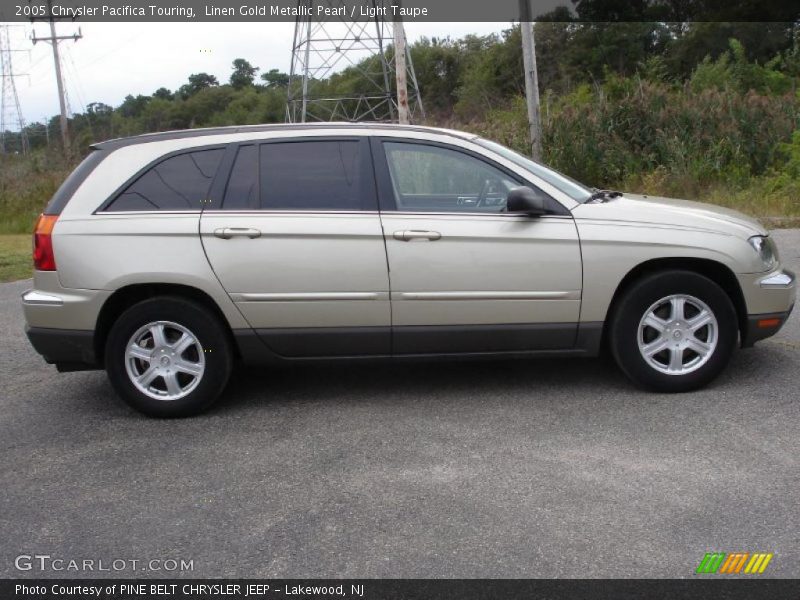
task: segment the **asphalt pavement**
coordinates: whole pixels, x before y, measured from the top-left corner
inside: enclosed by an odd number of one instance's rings
[[[320,366],[236,372],[224,397],[212,412],[193,419],[164,421],[142,417],[117,400],[103,372],[59,374],[33,351],[24,336],[19,294],[31,284],[25,281],[0,285],[0,325],[3,335],[0,357],[0,577],[158,576],[225,577],[691,577],[706,551],[774,552],[764,577],[800,577],[800,310],[777,336],[737,353],[725,374],[706,390],[682,395],[647,394],[633,387],[609,361],[590,359]],[[774,232],[785,263],[800,273],[800,229]],[[69,570],[70,561],[91,560],[96,572]],[[192,570],[173,570],[171,560],[191,562]]]

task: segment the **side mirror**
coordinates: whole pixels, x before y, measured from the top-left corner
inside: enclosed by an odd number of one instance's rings
[[[536,194],[532,189],[526,186],[512,188],[508,193],[506,200],[506,210],[510,213],[523,213],[533,217],[544,215],[546,212],[544,199]]]

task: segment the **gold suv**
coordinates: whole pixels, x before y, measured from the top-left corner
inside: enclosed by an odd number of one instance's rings
[[[61,371],[104,367],[119,395],[137,409],[154,416],[184,416],[207,408],[222,392],[235,361],[265,363],[319,359],[362,359],[449,356],[593,356],[607,348],[630,379],[648,389],[680,393],[705,385],[722,371],[737,343],[744,347],[775,333],[786,320],[795,299],[795,276],[781,267],[774,243],[760,224],[736,212],[702,204],[592,189],[495,143],[466,133],[414,126],[330,123],[217,128],[152,134],[100,143],[62,185],[37,223],[34,236],[35,286],[22,297],[29,339],[38,352]]]

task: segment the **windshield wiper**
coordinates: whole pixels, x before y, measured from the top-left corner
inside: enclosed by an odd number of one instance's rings
[[[620,197],[624,194],[619,191],[607,190],[603,190],[594,188],[591,196],[587,199],[586,203],[598,203],[605,202],[616,197]]]

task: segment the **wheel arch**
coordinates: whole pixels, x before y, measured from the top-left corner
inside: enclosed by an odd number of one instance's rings
[[[235,356],[239,358],[238,346],[234,341],[233,333],[229,322],[218,305],[210,295],[204,291],[189,285],[170,283],[144,283],[127,285],[115,291],[104,303],[98,315],[94,337],[94,351],[98,361],[102,362],[105,352],[105,347],[109,332],[114,323],[123,312],[135,304],[144,300],[161,296],[167,296],[176,297],[193,301],[211,311],[219,320],[226,330]]]
[[[686,270],[702,275],[718,284],[730,298],[736,311],[738,328],[741,336],[746,331],[747,321],[747,309],[744,295],[738,280],[733,272],[724,264],[715,260],[689,257],[668,257],[652,259],[641,263],[632,268],[623,278],[618,285],[612,297],[603,326],[602,344],[606,346],[608,339],[608,329],[613,321],[616,309],[621,299],[632,284],[644,277],[660,271],[673,270]]]

